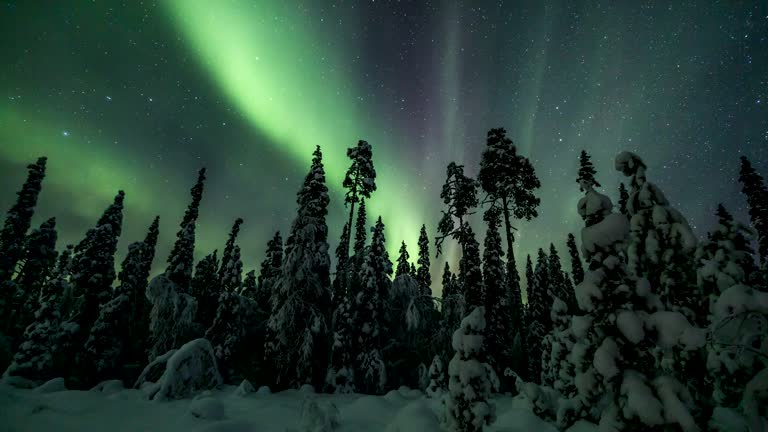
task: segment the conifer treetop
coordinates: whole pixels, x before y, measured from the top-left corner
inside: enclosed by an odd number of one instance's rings
[[[582,150],[579,157],[580,167],[576,181],[579,185],[581,191],[586,191],[590,190],[594,187],[601,187],[600,183],[595,178],[596,171],[590,159],[590,155],[584,150]]]

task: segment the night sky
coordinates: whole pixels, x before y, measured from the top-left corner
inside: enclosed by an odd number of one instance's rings
[[[554,242],[565,257],[565,236],[583,226],[574,208],[580,196],[575,182],[579,150],[591,151],[604,192],[615,198],[620,177],[612,162],[619,150],[635,151],[649,164],[649,180],[657,183],[702,237],[713,224],[713,208],[721,201],[742,219],[747,218],[737,179],[739,154],[746,154],[761,173],[768,177],[768,3],[764,1],[676,1],[632,2],[586,1],[462,2],[177,0],[164,2],[130,1],[3,1],[0,8],[0,212],[10,207],[26,174],[25,165],[41,155],[49,156],[48,171],[33,224],[57,216],[60,245],[78,241],[122,187],[127,193],[121,256],[130,242],[142,239],[155,214],[162,216],[156,271],[163,268],[199,167],[209,168],[198,231],[198,257],[223,246],[234,218],[245,218],[240,239],[246,270],[256,267],[274,230],[286,233],[296,210],[295,197],[316,145],[322,146],[332,198],[328,223],[333,251],[346,216],[341,185],[348,162],[344,150],[364,138],[373,145],[378,188],[368,205],[369,217],[383,216],[391,258],[405,239],[415,257],[417,232],[423,222],[433,238],[442,205],[439,195],[448,162],[455,160],[475,176],[488,128],[504,126],[523,154],[531,158],[541,181],[539,219],[518,223],[516,250],[520,270],[526,254]],[[432,262],[437,282],[444,258]],[[447,247],[448,257],[455,260],[457,247]]]

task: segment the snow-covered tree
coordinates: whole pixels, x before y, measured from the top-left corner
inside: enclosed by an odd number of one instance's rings
[[[447,168],[447,178],[440,195],[448,209],[442,211],[443,216],[438,224],[438,235],[435,239],[436,248],[438,257],[442,252],[442,245],[445,239],[449,237],[456,239],[463,248],[463,241],[467,238],[466,229],[469,225],[465,223],[467,217],[473,213],[473,209],[478,205],[477,190],[477,181],[464,175],[464,166],[451,161]]]
[[[499,232],[500,218],[500,210],[496,207],[491,207],[484,213],[484,218],[488,226],[484,242],[483,265],[483,276],[485,291],[486,323],[486,333],[485,346],[488,357],[488,363],[497,371],[502,370],[510,365],[515,331],[512,319],[512,299],[508,287],[504,270],[502,242]],[[505,389],[510,386],[505,385]]]
[[[328,365],[331,336],[330,326],[332,298],[330,283],[330,263],[326,219],[329,197],[319,145],[314,152],[311,168],[297,197],[298,213],[286,242],[282,271],[276,282],[271,314],[268,325],[274,337],[273,360],[276,369],[277,385],[283,387],[295,387],[309,382],[318,389],[324,383]]]
[[[223,292],[239,293],[242,287],[242,269],[241,252],[239,246],[235,246],[233,251],[227,264],[227,271],[222,275],[223,279],[221,281]]]
[[[261,264],[259,276],[257,280],[257,284],[259,292],[271,295],[274,289],[275,283],[280,274],[283,261],[283,241],[279,231],[277,231],[271,240],[267,243],[267,247],[264,260]]]
[[[59,256],[57,266],[52,276],[42,287],[39,300],[39,306],[34,316],[34,321],[26,329],[23,336],[23,340],[14,356],[13,362],[5,372],[3,376],[20,376],[36,382],[41,383],[58,376],[58,371],[56,363],[58,357],[55,346],[58,327],[60,320],[59,306],[63,295],[67,289],[71,255],[73,247],[69,245]]]
[[[124,362],[123,354],[126,344],[130,341],[128,331],[130,324],[128,320],[133,306],[132,301],[137,298],[134,291],[145,290],[146,279],[140,280],[142,271],[144,244],[140,242],[136,242],[129,245],[127,254],[122,264],[121,271],[118,277],[120,282],[114,291],[112,299],[101,306],[98,317],[91,328],[82,353],[82,363],[88,367],[88,373],[85,379],[88,384],[94,384],[105,379],[117,377]]]
[[[243,218],[237,218],[233,224],[221,258],[221,264],[218,270],[218,275],[220,282],[222,291],[227,291],[232,292],[238,290],[241,283],[242,275],[242,268],[239,273],[238,270],[231,267],[239,260],[239,256],[235,257],[236,249],[238,254],[240,249],[236,247],[236,242],[240,227],[243,222]]]
[[[495,373],[489,364],[485,362],[485,352],[484,348],[485,336],[485,306],[477,306],[478,299],[471,295],[468,304],[472,311],[468,316],[463,319],[459,328],[454,334],[452,343],[456,352],[448,367],[449,380],[447,397],[444,399],[445,409],[444,427],[449,431],[456,432],[475,432],[482,431],[485,425],[490,425],[495,419],[495,407],[489,400],[494,387],[498,385]]]
[[[576,180],[580,187],[580,191],[585,192],[591,187],[601,187],[600,183],[595,178],[596,171],[591,161],[590,155],[584,150],[582,150],[579,159],[580,167],[578,172],[578,176]]]
[[[352,393],[356,391],[355,376],[355,367],[357,360],[357,347],[354,336],[356,332],[353,314],[353,304],[355,300],[345,294],[336,309],[333,318],[333,326],[334,330],[331,361],[326,378],[326,389],[333,393]]]
[[[550,253],[548,258],[549,264],[550,289],[553,296],[560,298],[567,306],[569,311],[575,312],[578,306],[577,307],[575,296],[572,285],[567,282],[568,278],[567,274],[563,272],[559,256],[557,251],[553,244],[550,244]]]
[[[199,302],[188,294],[191,289],[192,272],[194,263],[195,229],[204,187],[205,175],[205,167],[198,172],[197,182],[190,190],[192,199],[181,222],[176,241],[167,261],[168,265],[164,273],[155,277],[147,287],[147,295],[152,305],[150,316],[150,342],[149,357],[150,361],[172,349],[178,348],[193,337],[193,323]]]
[[[519,340],[523,342],[517,355],[522,358],[527,357],[525,345],[526,331],[520,276],[517,269],[513,246],[515,229],[512,225],[512,218],[530,220],[538,216],[537,209],[541,200],[534,194],[540,187],[540,182],[529,159],[517,153],[516,147],[503,128],[495,128],[487,133],[487,146],[482,155],[478,176],[478,180],[489,201],[500,207],[504,220],[507,251],[506,280],[511,301],[512,324]]]
[[[357,373],[356,380],[359,391],[370,394],[382,394],[388,379],[382,351],[385,326],[384,303],[388,297],[391,284],[389,278],[392,273],[392,265],[385,247],[384,225],[379,217],[372,231],[372,238],[369,252],[361,268],[361,280],[362,290],[355,299],[354,316],[357,344],[360,350],[357,359]]]
[[[411,274],[411,268],[409,260],[410,256],[407,250],[407,247],[404,241],[401,243],[401,247],[399,251],[399,255],[397,260],[397,264],[395,273],[395,277],[400,276],[406,274]]]
[[[451,342],[453,333],[458,326],[462,318],[461,313],[463,309],[463,298],[460,293],[456,276],[451,272],[448,261],[446,262],[442,276],[442,296],[441,305],[440,336],[441,342],[438,348],[438,352],[446,362],[450,359],[450,354],[452,350]]]
[[[15,272],[17,263],[23,256],[24,252],[25,236],[31,225],[31,221],[45,174],[47,158],[41,157],[33,164],[28,165],[28,176],[21,190],[17,192],[18,198],[7,214],[3,227],[0,231],[0,284],[11,280]],[[0,293],[0,301],[11,298],[12,291]],[[7,316],[4,309],[0,308],[0,315]]]
[[[335,254],[337,260],[336,265],[336,273],[332,283],[333,289],[333,307],[335,311],[347,295],[348,285],[347,281],[350,269],[348,268],[349,254],[350,230],[350,225],[345,222],[339,242],[336,249]]]
[[[576,285],[582,282],[584,277],[584,270],[580,255],[577,247],[575,238],[573,234],[569,232],[568,236],[567,245],[570,255],[573,281]]]
[[[432,327],[430,322],[434,308],[431,297],[425,297],[421,286],[412,273],[406,273],[395,277],[389,293],[389,298],[385,299],[387,328],[384,333],[389,336],[389,341],[385,343],[383,354],[386,361],[388,379],[390,388],[398,388],[403,385],[412,388],[419,388],[419,365],[428,362],[430,358],[430,344],[432,340]]]
[[[697,293],[693,257],[697,240],[683,215],[671,207],[663,193],[657,186],[646,179],[646,164],[637,156],[629,152],[622,152],[616,158],[616,168],[630,179],[630,194],[627,204],[627,210],[630,217],[630,226],[631,238],[627,254],[629,269],[634,276],[647,278],[668,310],[680,311],[690,320],[702,323],[703,317],[694,317],[694,311],[699,302]]]
[[[218,297],[221,292],[221,286],[218,274],[219,262],[216,249],[212,253],[204,257],[197,263],[191,284],[190,293],[197,301],[198,305],[195,317],[196,322],[202,331],[211,325],[216,315],[216,310],[218,306]]]
[[[742,193],[746,196],[749,209],[749,213],[751,222],[756,231],[757,237],[758,250],[762,265],[768,264],[768,188],[762,176],[757,173],[746,156],[740,156],[741,164],[739,180],[742,185]]]
[[[40,294],[43,286],[51,275],[56,263],[57,253],[55,249],[57,234],[55,224],[55,218],[51,218],[41,224],[39,228],[32,231],[28,237],[23,262],[14,280],[16,288],[14,295],[10,303],[13,307],[9,312],[10,314],[7,318],[9,325],[9,330],[7,334],[13,346],[17,346],[25,329],[34,319],[34,313],[39,307]]]
[[[549,259],[543,250],[539,248],[537,262],[534,271],[534,283],[528,290],[528,334],[527,345],[529,357],[528,372],[530,379],[536,381],[540,380],[541,369],[542,341],[551,328],[550,307],[552,298],[549,274]]]
[[[142,244],[141,261],[135,281],[135,289],[128,292],[131,307],[127,321],[127,339],[123,354],[125,365],[133,365],[140,372],[139,368],[146,360],[146,353],[148,346],[151,305],[147,297],[146,292],[149,277],[154,259],[159,231],[159,216],[156,216],[150,226]],[[129,376],[130,380],[137,378],[136,376]]]
[[[195,233],[196,224],[199,213],[199,206],[202,199],[204,184],[206,178],[205,174],[206,170],[203,167],[198,173],[198,178],[196,183],[190,191],[192,200],[185,212],[184,216],[180,225],[180,229],[177,234],[177,239],[167,260],[168,266],[166,270],[166,277],[171,281],[176,284],[180,293],[189,293],[194,261]]]

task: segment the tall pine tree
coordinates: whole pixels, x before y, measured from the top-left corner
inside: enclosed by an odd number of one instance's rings
[[[550,308],[552,303],[549,259],[543,250],[539,248],[537,262],[533,272],[534,276],[533,290],[529,286],[528,311],[528,325],[529,329],[527,345],[530,358],[529,367],[529,375],[530,379],[538,381],[541,373],[542,342],[545,336],[551,329]]]
[[[331,312],[330,261],[328,246],[326,218],[329,199],[321,153],[319,145],[313,154],[312,166],[297,197],[298,213],[292,225],[290,234],[286,242],[284,259],[281,274],[276,283],[276,294],[273,298],[272,311],[268,325],[274,336],[274,362],[277,372],[277,383],[280,388],[293,387],[309,383],[320,389],[324,381],[328,365],[331,331],[330,326]]]
[[[427,234],[425,225],[422,225],[418,242],[419,252],[418,256],[416,277],[423,288],[426,295],[432,295],[431,284],[430,262],[429,253],[429,240]]]
[[[231,284],[235,281],[226,279],[230,278],[241,277],[235,273],[231,267],[236,260],[234,254],[236,247],[236,242],[240,229],[240,227],[243,222],[243,218],[237,218],[234,222],[224,249],[221,260],[221,264],[218,270],[218,275],[221,285],[221,290],[226,291],[233,291],[233,287]]]
[[[574,235],[571,233],[568,234],[567,247],[568,247],[571,261],[572,275],[574,283],[578,284],[582,282],[584,277],[584,270],[581,258],[578,249]]]
[[[749,160],[746,156],[741,156],[741,165],[739,179],[742,185],[742,193],[746,196],[749,209],[750,220],[757,234],[758,251],[760,256],[761,264],[764,265],[768,262],[768,189],[762,176],[754,170]]]
[[[217,254],[219,250],[214,250],[211,254],[207,255],[198,262],[195,268],[194,276],[191,282],[190,294],[196,299],[198,305],[195,316],[195,320],[201,331],[208,328],[213,322],[216,313],[218,297],[221,291],[221,286],[218,274],[219,262]]]
[[[500,210],[493,205],[484,213],[484,218],[488,225],[488,229],[485,237],[483,259],[483,272],[485,291],[486,321],[486,348],[488,356],[488,361],[495,371],[504,370],[511,362],[514,331],[512,319],[512,299],[506,285],[506,275],[504,270],[502,242],[499,232],[500,218]],[[504,390],[510,387],[509,383],[505,383]]]
[[[127,325],[127,346],[123,349],[124,365],[134,368],[133,374],[127,377],[129,381],[133,381],[146,359],[148,346],[151,305],[146,292],[148,281],[155,255],[157,242],[159,234],[159,216],[156,216],[148,229],[146,236],[141,244],[142,248],[140,255],[141,262],[137,269],[137,273],[133,282],[133,289],[129,289],[126,293],[129,297],[130,310],[128,314]]]
[[[180,225],[180,229],[177,234],[177,239],[167,260],[168,264],[166,271],[166,277],[176,285],[181,293],[186,293],[189,291],[193,268],[194,258],[195,232],[196,224],[199,213],[199,207],[202,197],[204,186],[206,169],[202,168],[198,173],[198,178],[196,183],[190,191],[192,200],[185,213]]]
[[[399,255],[397,261],[397,265],[395,273],[395,277],[411,273],[411,267],[409,261],[410,256],[407,250],[407,247],[404,241],[401,243],[401,247],[399,251]]]

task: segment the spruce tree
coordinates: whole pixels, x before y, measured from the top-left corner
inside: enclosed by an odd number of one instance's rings
[[[532,292],[535,288],[535,283],[536,283],[534,275],[534,269],[532,263],[531,256],[527,254],[526,266],[526,270],[527,296],[527,303],[530,304]]]
[[[204,186],[206,169],[202,168],[198,173],[198,178],[196,183],[190,191],[192,200],[187,209],[180,225],[180,229],[177,234],[177,239],[167,260],[168,266],[166,270],[166,275],[169,280],[175,283],[180,293],[188,293],[192,276],[194,258],[195,234],[196,223],[199,213],[199,207],[202,197]]]
[[[23,262],[14,281],[17,288],[11,301],[13,307],[7,322],[11,325],[7,334],[13,346],[17,346],[25,329],[34,319],[34,313],[39,307],[40,294],[43,286],[50,277],[55,267],[57,254],[55,248],[57,237],[55,218],[51,218],[41,224],[39,228],[32,231],[28,237]]]
[[[568,311],[572,314],[576,312],[578,308],[575,297],[572,285],[569,284],[569,279],[566,273],[563,272],[559,256],[557,251],[553,244],[550,244],[549,269],[550,284],[553,296],[560,298],[566,305]]]
[[[325,380],[328,363],[331,338],[330,327],[331,312],[330,259],[328,250],[326,217],[329,198],[321,152],[318,145],[313,155],[312,165],[297,198],[298,214],[292,225],[290,234],[286,242],[282,271],[276,283],[269,328],[274,335],[274,364],[277,368],[277,384],[281,387],[295,387],[309,382],[319,389]]]
[[[430,258],[429,257],[429,240],[427,234],[425,225],[422,225],[418,242],[419,251],[418,258],[418,266],[416,274],[417,279],[424,289],[425,294],[431,296],[432,292],[431,287]]]
[[[585,192],[590,188],[601,187],[600,183],[595,178],[596,171],[591,161],[590,155],[584,150],[582,150],[579,159],[580,167],[576,181],[580,186],[580,191]]]
[[[177,239],[167,260],[168,265],[164,273],[155,277],[148,285],[147,293],[152,305],[150,313],[150,341],[149,357],[150,361],[172,349],[178,348],[194,335],[194,320],[199,302],[188,294],[192,288],[191,284],[194,261],[195,233],[197,219],[199,215],[199,206],[203,195],[206,169],[202,168],[198,173],[197,183],[190,190],[192,200],[186,210],[177,235]]]
[[[24,252],[25,236],[31,225],[31,221],[41,188],[41,184],[45,176],[47,157],[41,157],[33,164],[28,165],[28,175],[26,181],[17,195],[17,200],[7,213],[3,228],[0,232],[0,284],[11,280],[15,272],[17,263],[23,256]],[[6,291],[0,298],[5,299],[12,298]],[[7,316],[4,310],[0,307],[0,315]]]
[[[142,248],[140,255],[141,263],[134,281],[134,288],[126,292],[129,298],[130,309],[127,321],[127,345],[123,351],[124,363],[135,368],[134,372],[140,372],[139,368],[143,366],[148,348],[147,343],[150,335],[149,330],[151,305],[147,296],[147,286],[156,250],[156,246],[159,233],[159,216],[156,216],[148,229],[146,236],[141,244]],[[136,376],[129,376],[131,380],[137,378]]]
[[[409,261],[410,256],[407,250],[407,247],[404,241],[401,243],[401,247],[399,251],[399,255],[397,261],[397,265],[395,273],[395,277],[402,275],[411,273],[411,267]]]
[[[5,372],[3,376],[20,376],[38,383],[44,382],[57,376],[61,369],[56,367],[60,365],[57,360],[62,356],[55,351],[56,337],[61,317],[59,312],[59,308],[63,296],[68,287],[69,270],[73,246],[69,245],[59,256],[57,266],[52,276],[42,287],[40,295],[39,306],[34,316],[34,321],[26,329],[23,335],[23,340],[14,356],[13,362]]]
[[[383,394],[387,380],[386,369],[382,351],[383,343],[385,339],[385,302],[389,296],[390,282],[389,278],[392,273],[392,264],[389,259],[385,244],[384,225],[379,217],[372,231],[372,238],[369,252],[361,268],[361,277],[362,293],[356,297],[354,319],[357,332],[357,342],[360,350],[357,359],[357,368],[358,374],[356,378],[358,389],[364,393],[373,394]]]
[[[86,237],[75,247],[72,259],[72,273],[71,280],[74,296],[79,300],[69,318],[73,322],[79,325],[84,337],[88,334],[90,327],[97,318],[100,306],[111,299],[113,293],[112,284],[116,276],[114,268],[114,256],[122,227],[124,192],[120,190],[115,198],[114,203],[107,208],[97,223],[96,227],[91,229],[86,233]]]
[[[222,292],[239,293],[242,286],[242,265],[240,247],[236,245],[230,255],[227,265],[227,271],[222,274],[220,272],[221,280],[221,284]]]
[[[522,342],[520,356],[527,357],[525,350],[526,330],[519,273],[517,269],[513,246],[515,229],[512,225],[512,218],[530,220],[538,216],[537,209],[541,200],[534,194],[540,187],[540,182],[529,159],[517,153],[517,149],[512,140],[506,136],[506,129],[497,127],[487,133],[486,148],[482,154],[478,179],[482,189],[486,192],[488,201],[501,208],[505,227],[507,265],[506,269],[508,290],[511,301],[513,328]]]
[[[761,265],[765,265],[768,261],[768,189],[762,176],[754,170],[749,160],[746,156],[740,156],[741,164],[739,180],[742,185],[742,193],[746,196],[749,209],[750,220],[756,232],[757,242]]]
[[[262,294],[258,292],[258,281],[257,276],[255,270],[249,270],[245,275],[243,279],[242,288],[240,294],[252,299],[255,301]],[[269,298],[267,295],[266,301],[268,302]]]
[[[442,277],[442,288],[441,311],[440,327],[441,343],[438,349],[438,353],[442,356],[444,363],[448,362],[452,353],[451,342],[453,333],[462,319],[461,313],[463,302],[459,292],[455,276],[450,269],[449,263],[446,260]]]
[[[531,380],[539,381],[541,373],[542,343],[545,336],[551,329],[550,310],[552,295],[549,274],[549,259],[543,250],[539,248],[537,262],[533,274],[534,280],[533,287],[529,287],[528,294],[528,336],[527,345],[529,356],[528,375]]]
[[[347,282],[349,269],[347,265],[349,258],[350,225],[345,222],[340,239],[335,252],[336,258],[336,271],[333,283],[333,303],[334,311],[337,309],[347,294],[348,286]]]
[[[448,209],[442,211],[443,216],[438,224],[438,235],[435,239],[436,248],[438,258],[442,252],[442,245],[445,239],[449,237],[456,239],[463,248],[467,238],[466,229],[469,225],[465,223],[466,218],[473,213],[473,209],[478,205],[477,190],[477,183],[471,178],[464,175],[464,167],[451,161],[447,168],[447,178],[440,195]],[[457,227],[454,218],[459,222]]]
[[[120,370],[124,363],[124,351],[130,340],[129,327],[132,323],[128,321],[131,311],[136,307],[131,302],[137,298],[136,291],[143,290],[147,280],[142,278],[142,274],[144,243],[136,242],[129,245],[127,254],[122,264],[121,271],[118,277],[120,282],[114,292],[113,298],[101,306],[98,317],[91,328],[82,353],[81,362],[88,367],[88,374],[85,378],[88,384],[94,384],[105,379],[118,377]]]
[[[578,284],[582,282],[584,278],[584,270],[580,255],[577,247],[575,238],[573,234],[569,233],[568,235],[567,246],[568,247],[571,260],[571,266],[572,270],[571,272],[574,284]]]
[[[333,321],[333,339],[331,361],[326,378],[326,389],[332,393],[352,393],[356,392],[355,373],[355,365],[357,361],[357,344],[355,338],[356,329],[353,315],[354,311],[353,301],[357,301],[346,294],[340,300],[339,304],[334,312]]]
[[[511,362],[511,351],[513,344],[514,329],[512,319],[512,299],[507,289],[506,276],[504,270],[502,242],[499,232],[500,218],[500,210],[496,207],[491,207],[485,213],[484,218],[489,226],[485,237],[483,259],[483,273],[485,290],[486,324],[487,335],[486,346],[489,364],[497,371],[504,370]],[[505,383],[504,389],[509,388],[509,384]]]
[[[197,263],[191,285],[190,294],[196,299],[198,304],[195,317],[195,321],[200,325],[203,330],[208,328],[213,323],[216,313],[218,297],[221,292],[220,280],[218,275],[219,263],[216,249],[212,253],[204,257]]]
[[[221,285],[221,290],[226,291],[233,291],[233,283],[239,284],[239,282],[241,275],[236,273],[230,266],[236,261],[234,255],[236,247],[236,242],[240,229],[240,227],[243,222],[243,218],[237,218],[232,227],[222,255],[220,266],[218,270],[218,275]],[[238,279],[237,281],[233,280],[227,280],[228,277]]]

